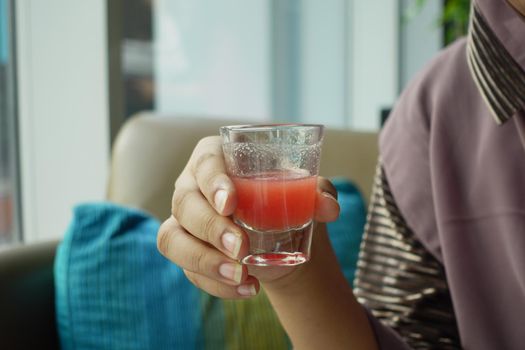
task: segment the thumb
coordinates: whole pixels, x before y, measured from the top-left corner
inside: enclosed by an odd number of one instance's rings
[[[334,221],[338,218],[340,210],[339,204],[337,201],[337,192],[334,186],[330,181],[323,177],[319,177],[317,185],[318,185],[317,192],[316,205],[315,220],[318,222],[329,222]]]

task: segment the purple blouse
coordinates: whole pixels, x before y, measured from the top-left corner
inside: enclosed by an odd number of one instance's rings
[[[401,96],[381,135],[380,142],[381,164],[397,207],[418,241],[443,268],[462,347],[466,349],[525,349],[525,112],[525,20],[504,0],[475,0],[468,38],[456,42],[443,51],[411,83]],[[369,316],[382,350],[409,349],[408,345],[398,334],[375,317]]]

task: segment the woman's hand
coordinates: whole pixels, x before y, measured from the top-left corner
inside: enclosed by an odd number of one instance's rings
[[[184,170],[176,181],[172,202],[172,216],[161,225],[158,235],[158,249],[167,258],[182,268],[189,280],[198,287],[213,295],[223,298],[243,298],[255,295],[259,289],[259,279],[263,282],[271,282],[289,277],[301,267],[288,267],[264,268],[250,267],[240,264],[239,260],[248,254],[248,239],[242,229],[233,223],[230,217],[236,209],[236,195],[234,185],[226,174],[221,138],[217,136],[204,138],[197,145]],[[336,198],[337,193],[331,183],[323,178],[319,178],[315,217],[316,222],[327,222],[335,220],[340,212]]]
[[[340,269],[323,224],[316,224],[313,238],[311,259],[308,263],[293,267],[247,267],[238,261],[248,254],[248,237],[230,218],[236,208],[236,194],[233,184],[226,174],[220,137],[207,137],[198,143],[187,165],[175,183],[172,205],[172,216],[161,225],[158,235],[158,248],[164,256],[183,268],[186,275],[196,286],[213,295],[223,298],[246,298],[255,295],[260,288],[259,281],[263,283],[268,296],[295,347],[302,349],[337,348],[376,349],[375,338],[364,311],[353,295],[351,288]],[[334,187],[325,179],[319,178],[315,220],[320,223],[335,220],[340,212]]]

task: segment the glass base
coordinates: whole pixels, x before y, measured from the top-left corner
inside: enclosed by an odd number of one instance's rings
[[[247,265],[262,266],[293,266],[298,265],[304,263],[308,261],[308,257],[304,254],[299,252],[300,253],[266,253],[254,255],[249,255],[245,257],[242,261],[242,263]]]
[[[309,261],[313,224],[311,221],[300,227],[288,229],[283,231],[259,231],[241,222],[236,222],[244,229],[248,236],[250,242],[249,255],[242,259],[242,263],[247,265],[264,266],[295,266]]]

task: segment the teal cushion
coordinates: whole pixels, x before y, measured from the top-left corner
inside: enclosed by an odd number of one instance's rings
[[[164,258],[157,251],[156,238],[159,222],[142,212],[107,203],[79,205],[74,211],[73,219],[59,247],[55,262],[55,274],[57,321],[62,349],[242,349],[251,348],[290,349],[290,343],[264,293],[249,300],[239,301],[223,300],[210,296],[194,287],[185,277],[181,269]],[[346,277],[352,282],[365,217],[364,204],[356,188],[347,181],[335,180],[341,206],[341,215],[338,221],[329,224],[330,237]]]
[[[331,180],[338,192],[338,200],[340,204],[340,215],[337,221],[328,224],[328,230],[330,239],[340,265],[347,280],[352,284],[354,280],[361,240],[366,220],[367,209],[361,193],[355,185],[347,179],[341,178],[336,178]]]
[[[156,238],[159,223],[142,212],[105,203],[82,205],[75,208],[73,220],[58,249],[55,264],[55,278],[57,321],[62,349],[193,349],[198,347],[200,342],[200,315],[193,310],[199,305],[199,293],[186,278],[181,270],[157,253]]]

